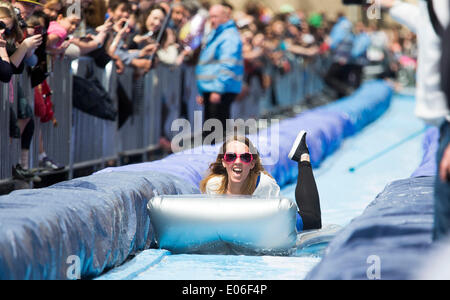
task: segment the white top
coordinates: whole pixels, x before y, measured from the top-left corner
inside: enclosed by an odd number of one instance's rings
[[[421,0],[418,5],[397,1],[390,10],[391,16],[400,23],[406,26],[412,31],[416,33],[418,41],[418,62],[416,96],[416,107],[415,114],[426,122],[433,125],[440,125],[446,118],[450,122],[450,111],[447,105],[445,94],[441,91],[440,84],[441,75],[440,74],[441,42],[440,38],[434,30],[429,16],[426,2]],[[434,0],[433,4],[437,15],[444,28],[448,25],[448,0]]]
[[[267,175],[268,174],[261,173],[260,178],[259,184],[258,184],[253,196],[264,197],[280,197],[280,188],[274,179]],[[211,195],[218,195],[217,191],[221,184],[224,177],[220,176],[212,177],[207,183],[206,188],[206,194]]]

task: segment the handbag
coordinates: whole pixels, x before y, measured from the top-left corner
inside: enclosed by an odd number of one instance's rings
[[[116,121],[118,112],[113,102],[104,88],[97,78],[92,73],[86,78],[74,75],[73,80],[73,106],[83,112],[99,118],[111,121]]]

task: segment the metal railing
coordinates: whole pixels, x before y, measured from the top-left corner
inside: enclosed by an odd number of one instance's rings
[[[184,65],[180,67],[169,66],[161,64],[141,78],[135,78],[133,69],[127,68],[123,74],[118,75],[112,62],[103,69],[98,68],[91,58],[81,58],[74,61],[64,60],[56,62],[53,72],[48,81],[53,92],[52,99],[58,126],[54,127],[52,122],[43,124],[35,117],[35,131],[30,153],[30,167],[38,167],[39,137],[41,132],[45,152],[61,164],[65,165],[71,179],[75,169],[83,166],[96,165],[104,167],[109,160],[116,160],[121,156],[145,154],[150,150],[158,147],[161,135],[171,139],[175,135],[171,131],[172,121],[181,117],[189,120],[193,131],[202,128],[202,120],[194,117],[196,112],[203,109],[196,102],[197,92],[195,74],[195,66]],[[307,62],[300,57],[290,56],[291,72],[282,74],[272,66],[266,67],[274,83],[268,90],[263,90],[259,80],[255,77],[251,80],[249,97],[234,103],[232,107],[232,118],[256,118],[278,108],[287,108],[301,103],[305,98],[321,91],[323,85],[321,73],[327,66],[327,59],[319,57]],[[119,130],[117,121],[108,121],[92,116],[72,107],[73,75],[86,76],[91,70],[109,94],[114,103],[118,108],[118,98],[117,94],[118,82],[122,85],[133,105],[133,113]],[[19,162],[20,152],[20,140],[9,138],[9,128],[10,108],[17,112],[17,92],[13,104],[9,100],[9,84],[0,84],[0,159],[0,180],[12,178],[11,167]],[[30,105],[34,108],[34,93],[30,85],[29,75],[25,73],[12,79],[16,92],[19,82]],[[161,118],[165,110],[165,120]]]

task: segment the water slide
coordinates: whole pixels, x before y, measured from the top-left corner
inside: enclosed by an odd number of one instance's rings
[[[166,250],[153,249],[154,235],[146,210],[148,200],[157,195],[177,195],[198,193],[198,183],[217,154],[217,147],[213,147],[200,154],[178,154],[156,162],[105,170],[98,174],[58,184],[50,188],[30,191],[17,191],[0,199],[0,279],[68,279],[72,264],[79,265],[81,278],[116,279],[304,279],[313,268],[322,266],[324,249],[332,238],[363,212],[369,203],[392,181],[410,177],[423,159],[422,144],[428,132],[422,123],[415,118],[413,113],[414,101],[412,96],[392,95],[392,90],[383,82],[368,82],[352,96],[281,122],[280,127],[279,164],[267,168],[283,188],[283,196],[292,198],[297,175],[295,165],[286,156],[298,132],[303,129],[309,132],[309,143],[321,198],[324,227],[323,239],[315,239],[314,232],[306,232],[299,236],[298,252],[289,257],[224,256],[214,255],[174,255]],[[316,243],[303,243],[314,239]],[[332,270],[325,265],[324,270]]]

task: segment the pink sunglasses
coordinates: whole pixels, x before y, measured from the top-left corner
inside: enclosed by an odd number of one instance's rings
[[[229,152],[224,155],[224,160],[225,162],[230,164],[235,162],[237,159],[239,157],[242,163],[243,162],[245,164],[250,164],[254,159],[253,155],[250,153],[244,153],[239,155],[235,153]]]

